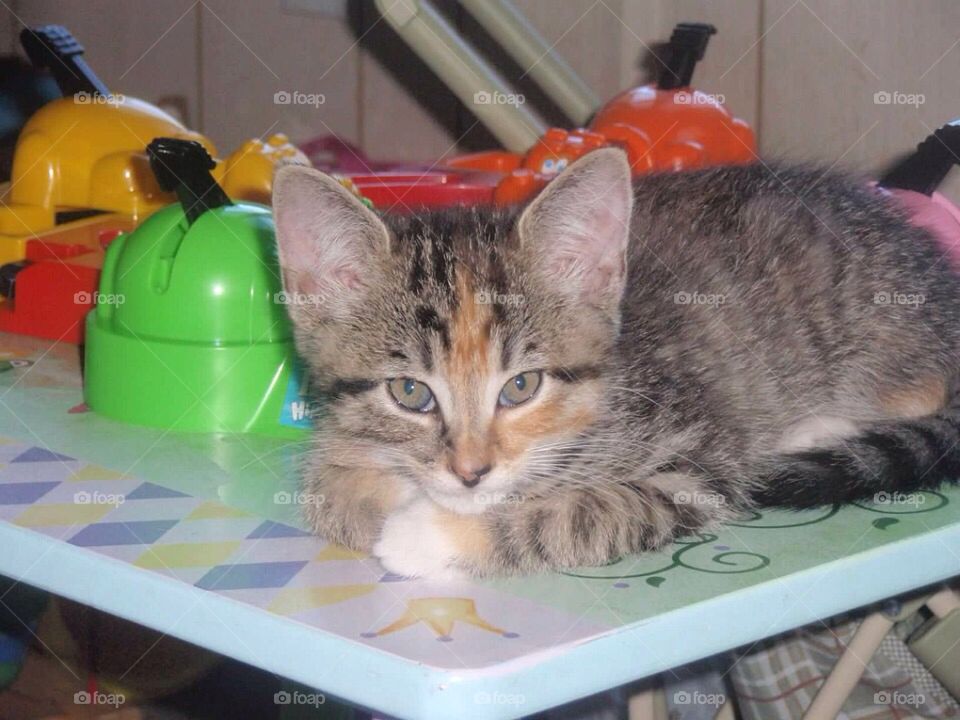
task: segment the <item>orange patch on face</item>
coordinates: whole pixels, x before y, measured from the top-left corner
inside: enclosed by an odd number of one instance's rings
[[[468,376],[488,367],[492,321],[491,305],[477,302],[477,289],[467,271],[461,269],[457,274],[456,287],[459,303],[451,323],[450,338],[451,345],[448,363],[448,376],[453,382],[466,384]]]
[[[460,422],[456,423],[458,435],[453,439],[453,455],[450,459],[451,467],[478,469],[491,463],[492,455],[488,434],[476,426],[474,418],[485,416],[487,409],[474,405],[483,398],[478,396],[476,389],[482,389],[486,383],[486,376],[490,371],[491,335],[493,316],[490,305],[478,302],[478,289],[469,270],[459,269],[456,276],[457,308],[450,324],[450,348],[446,364],[446,376],[451,387],[460,397],[461,405],[459,409]]]
[[[511,458],[516,457],[543,438],[564,435],[573,436],[588,426],[596,419],[591,403],[570,402],[566,397],[555,397],[550,400],[538,403],[527,411],[514,417],[510,411],[502,413],[494,420],[494,428],[498,446],[505,455]]]
[[[911,418],[934,414],[945,406],[947,394],[947,384],[944,378],[933,377],[919,381],[912,385],[894,390],[886,394],[883,400],[883,409],[892,417],[900,417]]]

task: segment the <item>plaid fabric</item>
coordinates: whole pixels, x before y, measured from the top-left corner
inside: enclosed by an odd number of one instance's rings
[[[784,637],[759,645],[738,656],[730,675],[743,720],[792,720],[802,717],[824,680],[829,674],[859,625],[859,620],[843,619],[830,626],[822,624],[801,629]],[[928,718],[960,718],[960,706],[912,654],[896,632],[890,632],[868,664],[863,676],[845,703],[839,717],[854,720],[901,720]]]

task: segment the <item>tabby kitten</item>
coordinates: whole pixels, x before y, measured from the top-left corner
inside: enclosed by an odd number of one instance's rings
[[[305,469],[305,490],[324,499],[306,506],[315,532],[350,547],[372,552],[388,570],[408,576],[446,577],[519,573],[606,563],[624,554],[649,550],[757,504],[800,508],[933,487],[960,474],[960,408],[952,391],[960,344],[960,287],[927,233],[911,226],[874,189],[830,171],[759,165],[647,176],[633,183],[622,152],[598,149],[571,166],[520,213],[479,208],[379,217],[333,179],[308,168],[282,168],[275,179],[274,202],[281,265],[299,349],[328,403]]]

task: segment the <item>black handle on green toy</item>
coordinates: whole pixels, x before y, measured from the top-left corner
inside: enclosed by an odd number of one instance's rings
[[[196,141],[173,138],[156,138],[147,147],[151,168],[162,190],[175,192],[190,225],[206,211],[233,204],[229,198],[210,173],[216,164],[204,147]]]
[[[48,25],[34,28],[24,28],[20,34],[21,45],[33,65],[39,69],[46,69],[50,71],[63,95],[67,97],[81,93],[98,94],[106,97],[110,96],[109,90],[83,59],[84,48],[72,35],[66,27],[59,25]]]
[[[686,87],[690,85],[696,64],[703,59],[710,37],[717,32],[715,26],[705,23],[679,23],[675,27],[667,47],[667,54],[664,67],[659,76],[657,85],[660,89],[668,90]]]

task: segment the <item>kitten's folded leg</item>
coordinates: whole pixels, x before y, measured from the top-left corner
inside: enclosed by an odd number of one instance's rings
[[[355,550],[369,551],[380,534],[386,517],[408,499],[409,488],[380,469],[328,465],[312,474],[308,474],[304,484],[305,495],[304,514],[311,529],[323,538]]]
[[[604,565],[626,554],[656,549],[677,537],[723,519],[728,511],[726,498],[709,489],[705,482],[687,473],[666,471],[633,483],[604,483],[599,481],[593,486],[560,487],[547,495],[496,506],[479,515],[458,515],[427,500],[419,500],[394,512],[388,519],[373,552],[387,569],[402,575],[440,578],[532,573],[589,565]]]

